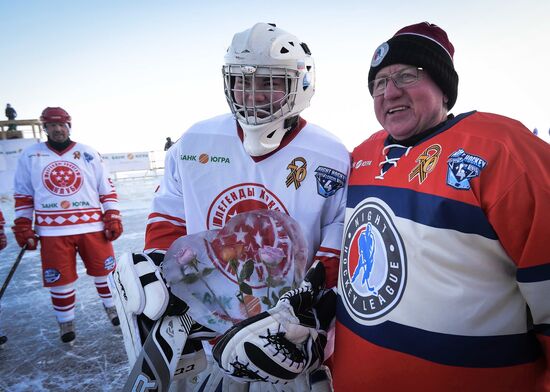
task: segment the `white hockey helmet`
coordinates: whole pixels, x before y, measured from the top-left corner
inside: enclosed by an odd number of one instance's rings
[[[225,56],[225,64],[222,68],[224,83],[225,96],[232,111],[244,132],[244,149],[252,156],[261,156],[273,151],[279,146],[284,135],[295,123],[300,112],[308,107],[315,88],[314,63],[309,48],[295,36],[277,27],[273,24],[257,23],[251,28],[234,35],[232,42]],[[257,103],[257,94],[263,95],[262,101]]]

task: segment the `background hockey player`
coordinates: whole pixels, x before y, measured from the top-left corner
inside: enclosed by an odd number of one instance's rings
[[[7,245],[7,238],[4,231],[5,220],[2,212],[0,209],[0,250],[3,250]],[[6,337],[2,331],[1,326],[0,324],[0,326],[0,347],[7,342],[7,335]],[[0,323],[2,319],[1,314],[1,303],[0,306]]]
[[[345,200],[345,188],[349,167],[349,154],[341,142],[332,134],[300,117],[301,111],[308,107],[315,88],[315,70],[309,47],[295,36],[271,24],[259,23],[251,28],[235,35],[225,57],[223,69],[225,95],[232,112],[200,122],[190,128],[167,152],[164,177],[154,199],[146,230],[145,255],[134,255],[134,264],[145,258],[159,265],[166,249],[179,237],[207,230],[220,229],[234,214],[257,209],[271,209],[287,213],[297,221],[307,237],[309,254],[308,267],[317,261],[324,264],[329,280],[336,282]],[[177,390],[216,390],[222,375],[216,366],[194,378],[179,382]],[[305,375],[293,385],[289,384],[285,390],[303,390],[308,387]],[[224,378],[224,388],[235,390],[249,387]],[[271,384],[260,382],[250,387],[268,391]],[[162,301],[162,298],[146,298],[146,301]]]
[[[44,286],[49,288],[55,314],[60,327],[61,341],[70,343],[76,337],[74,324],[76,299],[74,284],[77,278],[76,263],[76,252],[82,258],[88,275],[93,276],[96,288],[111,322],[117,326],[119,322],[107,281],[107,276],[116,266],[111,242],[118,238],[123,231],[120,214],[117,208],[117,193],[104,167],[100,155],[90,147],[70,140],[71,118],[65,110],[59,107],[47,107],[42,113],[40,120],[48,137],[47,142],[32,145],[22,152],[17,166],[14,185],[15,215],[13,230],[18,244],[22,247],[27,244],[27,250],[35,250],[40,242],[40,248]]]
[[[354,149],[352,170],[349,183],[340,272],[333,375],[335,391],[402,391],[411,389],[426,391],[550,391],[550,261],[549,257],[550,219],[550,147],[519,122],[499,115],[474,111],[454,116],[449,113],[457,99],[458,76],[453,65],[454,48],[444,31],[435,24],[421,23],[403,28],[375,50],[368,76],[376,116],[383,128]],[[366,232],[374,239],[373,263],[366,282],[352,278],[359,267],[359,253],[365,250],[359,239]],[[487,79],[492,75],[479,66]]]

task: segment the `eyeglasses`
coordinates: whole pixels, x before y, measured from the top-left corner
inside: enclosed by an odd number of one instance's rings
[[[391,79],[394,83],[397,88],[403,88],[411,86],[420,80],[421,71],[423,71],[423,68],[417,67],[409,67],[396,72],[384,77],[373,79],[368,85],[373,97],[379,96],[385,93],[389,79]]]

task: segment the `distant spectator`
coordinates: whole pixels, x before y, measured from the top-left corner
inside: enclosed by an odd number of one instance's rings
[[[168,137],[167,136],[166,141],[164,148],[164,151],[167,151],[174,143],[174,141],[173,143],[170,137]]]
[[[17,118],[17,113],[15,109],[8,103],[7,103],[5,111],[5,115],[10,121],[15,120],[16,116]],[[15,131],[17,130],[17,126],[14,124],[10,124],[8,130],[9,131]]]

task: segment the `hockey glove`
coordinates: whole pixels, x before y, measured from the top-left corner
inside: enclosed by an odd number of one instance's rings
[[[14,234],[17,242],[20,247],[22,247],[27,243],[27,250],[36,250],[38,245],[38,240],[39,238],[35,232],[32,228],[32,222],[30,219],[21,217],[14,220],[15,225],[11,228]]]
[[[103,217],[104,226],[104,230],[105,236],[107,240],[112,241],[116,240],[122,233],[123,229],[120,212],[117,210],[106,210]]]
[[[234,378],[244,381],[259,381],[284,384],[294,379],[306,371],[318,367],[324,360],[324,349],[327,339],[327,331],[334,317],[336,305],[336,295],[333,290],[324,291],[325,272],[322,263],[316,263],[308,272],[303,282],[299,288],[288,292],[282,296],[275,307],[236,325],[225,333],[214,347],[213,356],[222,370]]]

